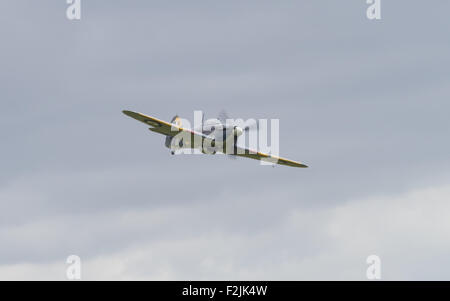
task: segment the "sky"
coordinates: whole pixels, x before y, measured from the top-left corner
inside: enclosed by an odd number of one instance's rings
[[[66,280],[67,256],[80,256],[82,280],[366,280],[368,255],[380,256],[382,280],[450,280],[450,122],[448,116],[450,108],[450,2],[442,0],[426,1],[411,0],[381,1],[381,21],[366,18],[367,1],[298,0],[160,1],[81,1],[81,20],[70,21],[66,17],[67,1],[6,0],[0,2],[0,280]],[[195,110],[201,110],[211,119],[224,109],[234,118],[277,118],[280,123],[280,156],[307,163],[308,169],[262,166],[256,161],[243,158],[232,160],[222,155],[172,155],[164,145],[164,137],[148,131],[146,126],[120,113],[123,109],[141,112],[168,121],[176,114],[193,121]]]

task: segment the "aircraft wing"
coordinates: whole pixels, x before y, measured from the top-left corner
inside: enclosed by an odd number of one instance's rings
[[[307,168],[308,166],[302,163],[287,159],[272,155],[259,152],[244,148],[237,146],[237,151],[236,156],[244,157],[268,162],[276,164],[284,165],[294,167],[303,168]]]
[[[191,141],[194,141],[194,137],[198,136],[202,138],[202,141],[209,139],[212,143],[212,138],[199,132],[184,128],[175,124],[169,123],[156,118],[141,113],[124,110],[123,113],[128,116],[144,123],[152,127],[149,129],[154,132],[162,134],[168,136],[173,137],[180,133],[187,134],[187,135],[191,134]]]
[[[162,134],[168,136],[173,137],[180,133],[191,135],[191,141],[194,141],[194,136],[201,137],[202,141],[208,140],[211,145],[214,142],[212,138],[202,133],[198,132],[188,129],[183,128],[175,124],[169,123],[153,117],[140,113],[129,111],[123,111],[124,114],[148,125],[151,126],[150,130],[154,132]],[[276,164],[284,165],[288,166],[304,168],[309,167],[306,165],[292,160],[281,158],[276,156],[255,151],[237,146],[237,151],[236,156],[246,157],[251,159],[260,160]]]

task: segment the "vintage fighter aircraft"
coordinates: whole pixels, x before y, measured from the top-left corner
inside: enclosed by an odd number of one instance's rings
[[[182,127],[181,119],[176,115],[170,123],[140,113],[124,110],[124,114],[150,126],[149,130],[166,136],[165,145],[170,149],[172,154],[175,154],[178,149],[198,149],[205,154],[211,154],[222,153],[227,155],[244,157],[264,161],[269,163],[304,168],[309,167],[299,162],[282,158],[269,154],[262,153],[258,151],[245,147],[238,146],[237,138],[250,128],[243,128],[233,125],[229,125],[222,121],[215,119],[216,123],[206,125],[202,119],[202,126],[198,129],[191,129]]]

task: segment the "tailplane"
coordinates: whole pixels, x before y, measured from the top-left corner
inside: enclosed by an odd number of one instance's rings
[[[182,126],[182,122],[180,117],[177,115],[176,115],[172,118],[171,123],[176,125],[176,126],[180,127]]]

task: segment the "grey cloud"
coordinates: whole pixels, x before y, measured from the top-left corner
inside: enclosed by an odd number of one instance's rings
[[[381,243],[381,236],[353,254],[340,245],[345,237],[330,237],[327,221],[337,207],[349,206],[350,218],[358,220],[366,213],[351,206],[372,197],[391,197],[422,187],[442,186],[449,174],[448,110],[450,51],[448,17],[449,4],[441,2],[432,5],[417,1],[383,2],[383,21],[370,23],[365,17],[365,1],[286,1],[282,3],[271,1],[132,1],[127,2],[83,1],[82,21],[73,23],[65,19],[65,2],[3,1],[0,5],[1,19],[0,97],[2,105],[0,120],[1,151],[0,170],[0,225],[1,265],[12,273],[35,269],[35,265],[54,271],[56,263],[75,250],[92,264],[92,274],[104,278],[188,278],[190,270],[195,278],[242,278],[254,276],[261,278],[296,279],[297,274],[289,266],[305,268],[301,278],[353,278],[364,265],[363,254],[379,244],[387,255],[393,253],[390,245]],[[280,118],[281,155],[306,162],[311,169],[266,168],[251,160],[229,160],[222,156],[170,156],[161,138],[121,113],[123,109],[137,110],[166,120],[177,114],[192,120],[194,110],[203,109],[210,118],[225,108],[235,118]],[[437,260],[419,256],[412,266],[427,267],[426,278],[446,278],[437,263],[447,246],[436,245],[423,251]],[[127,267],[131,272],[103,267],[128,253],[135,260]],[[402,273],[401,264],[393,278],[422,279],[421,274]],[[193,260],[183,265],[175,248],[185,248]],[[154,249],[162,264],[155,267],[155,258],[141,254]],[[330,267],[338,267],[340,273],[329,275]],[[210,268],[195,270],[194,262]],[[444,204],[420,204],[429,209]],[[325,250],[336,249],[340,250],[334,257]],[[408,229],[394,229],[399,235]],[[444,236],[446,223],[438,234]],[[207,253],[220,252],[218,257]]]

